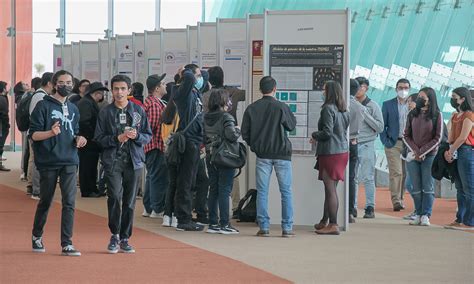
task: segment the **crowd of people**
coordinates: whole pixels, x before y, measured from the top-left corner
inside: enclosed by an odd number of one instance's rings
[[[239,127],[236,111],[239,102],[245,101],[245,91],[224,85],[224,71],[217,65],[206,71],[191,63],[179,69],[170,83],[165,84],[166,74],[149,76],[146,81],[147,96],[143,96],[144,86],[124,75],[115,75],[110,82],[110,89],[101,83],[75,79],[71,73],[65,70],[44,73],[41,78],[34,78],[29,86],[21,81],[13,89],[18,110],[27,106],[29,128],[23,132],[22,178],[27,182],[27,194],[38,200],[32,233],[32,247],[34,252],[44,252],[43,232],[58,180],[62,198],[61,245],[63,255],[77,256],[81,254],[72,244],[74,213],[77,185],[83,198],[99,198],[107,195],[108,224],[111,235],[107,251],[130,253],[136,252],[129,241],[132,235],[135,204],[138,196],[143,195],[144,217],[162,219],[162,225],[181,231],[204,231],[214,234],[238,234],[239,230],[230,221],[235,218],[240,196],[238,172],[247,155],[242,151],[242,139],[256,156],[256,219],[259,229],[256,236],[270,236],[270,218],[268,212],[268,199],[271,174],[275,170],[281,196],[281,237],[293,237],[292,144],[286,133],[295,130],[297,120],[288,105],[276,99],[277,82],[270,76],[263,77],[259,83],[262,98],[247,106]],[[350,100],[347,101],[340,83],[327,80],[321,93],[323,99],[318,127],[309,140],[316,150],[316,169],[324,187],[325,197],[322,218],[314,227],[317,234],[340,235],[337,219],[339,203],[336,189],[339,182],[345,180],[345,168],[349,166],[349,222],[354,223],[357,217],[357,191],[360,184],[365,186],[364,218],[375,218],[375,142],[378,137],[384,146],[389,170],[389,187],[394,211],[405,210],[404,189],[409,191],[416,209],[405,217],[413,225],[428,226],[433,213],[435,172],[452,180],[457,190],[458,210],[454,221],[445,228],[474,230],[474,119],[472,95],[468,88],[458,87],[451,92],[451,105],[455,110],[447,125],[438,106],[436,93],[430,86],[410,95],[411,84],[407,79],[400,79],[395,86],[396,96],[384,102],[381,108],[368,94],[370,83],[366,77],[350,79]],[[3,147],[10,131],[8,85],[0,81],[0,171],[10,171],[3,165]],[[141,187],[144,168],[146,172],[143,191]],[[112,97],[110,101],[105,99],[109,91]]]

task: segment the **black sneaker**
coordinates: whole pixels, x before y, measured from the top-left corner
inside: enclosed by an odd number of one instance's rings
[[[394,203],[393,210],[393,211],[397,212],[403,210],[404,208],[402,204],[398,203],[396,203],[395,205]]]
[[[81,256],[81,253],[77,250],[75,249],[73,245],[68,245],[62,248],[62,255],[65,256]]]
[[[114,254],[116,254],[119,250],[119,240],[118,235],[112,235],[110,239],[110,241],[107,249],[109,253]]]
[[[239,214],[238,210],[234,210],[231,218],[234,219],[239,219]]]
[[[265,230],[261,229],[257,232],[256,236],[263,237],[269,237],[270,235],[269,230]]]
[[[212,234],[216,234],[220,233],[220,226],[216,224],[212,225],[209,225],[207,231],[205,232]]]
[[[196,218],[193,218],[192,221],[199,225],[208,225],[209,223],[209,219],[206,217],[200,217]]]
[[[234,234],[239,234],[239,230],[236,229],[230,224],[227,225],[220,228],[220,233],[225,235]]]
[[[372,206],[368,206],[365,210],[365,214],[364,214],[363,218],[375,218],[374,209]]]
[[[135,251],[132,246],[128,244],[128,239],[122,239],[120,242],[120,252],[127,253],[135,253]]]
[[[290,231],[283,230],[282,233],[282,237],[285,238],[291,238],[296,236],[294,232],[292,230]]]
[[[349,216],[349,223],[355,223],[356,222],[355,219],[351,213]]]
[[[191,222],[184,224],[178,222],[178,224],[176,230],[179,231],[203,231],[204,227],[205,226],[203,226],[191,221]]]
[[[35,252],[39,253],[43,253],[45,252],[45,248],[42,241],[42,237],[38,237],[32,236],[32,251]]]
[[[353,217],[356,218],[357,218],[357,215],[358,213],[356,208],[352,208],[350,211],[350,215],[351,213]]]
[[[32,195],[33,189],[31,185],[28,185],[26,188],[26,194],[28,195]]]

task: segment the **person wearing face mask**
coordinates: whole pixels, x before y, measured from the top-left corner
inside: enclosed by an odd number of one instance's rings
[[[104,99],[104,92],[109,91],[101,82],[94,82],[89,85],[84,97],[77,103],[80,115],[79,128],[79,135],[84,136],[89,142],[87,145],[79,150],[79,161],[80,159],[79,169],[80,189],[82,197],[99,197],[106,194],[103,192],[99,192],[96,182],[98,173],[97,168],[100,151],[100,148],[96,141],[92,140],[94,136],[99,110],[99,105]]]
[[[450,104],[456,110],[450,120],[451,128],[448,136],[449,150],[444,153],[444,158],[449,163],[453,163],[456,159],[456,174],[454,175],[455,185],[457,192],[457,200],[458,208],[455,221],[444,227],[450,229],[474,230],[474,111],[473,102],[469,90],[464,87],[460,87],[453,90]]]
[[[34,160],[40,174],[40,199],[38,203],[34,220],[32,235],[32,244],[33,252],[46,252],[42,239],[43,231],[54,195],[58,178],[61,191],[62,201],[61,232],[61,240],[62,254],[68,256],[81,256],[80,252],[76,250],[72,244],[73,225],[76,190],[76,172],[79,161],[76,149],[86,146],[87,140],[83,137],[78,135],[80,115],[76,106],[67,101],[67,96],[72,92],[73,78],[72,74],[64,70],[60,70],[53,75],[52,82],[54,88],[52,96],[46,96],[36,106],[31,116],[29,135],[33,142],[33,147],[35,154]]]
[[[399,211],[405,208],[403,201],[404,196],[405,162],[400,158],[403,151],[403,137],[408,111],[407,99],[411,85],[407,79],[403,78],[397,81],[396,86],[396,91],[397,95],[395,98],[385,101],[382,106],[382,112],[384,123],[383,131],[380,136],[380,139],[385,148],[385,152],[387,159],[389,171],[389,189],[391,193],[391,199],[394,212],[395,211]]]
[[[410,173],[410,177],[412,181],[413,187],[411,194],[414,201],[416,213],[415,219],[409,223],[413,225],[429,226],[434,199],[434,180],[431,173],[432,165],[439,146],[443,138],[444,126],[442,114],[438,107],[435,91],[432,88],[426,87],[420,90],[416,102],[416,108],[410,112],[407,118],[403,141],[408,146],[408,152],[407,156],[411,157],[407,163],[407,168]]]

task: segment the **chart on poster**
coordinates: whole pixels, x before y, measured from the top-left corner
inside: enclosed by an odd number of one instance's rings
[[[317,121],[319,120],[320,108],[323,102],[322,93],[325,82],[329,80],[338,81],[342,86],[343,82],[343,63],[344,45],[270,45],[270,74],[278,82],[277,89],[276,98],[288,105],[297,118],[297,128],[288,134],[295,153],[304,154],[310,154],[314,150],[311,144],[308,143],[312,133],[317,130]]]

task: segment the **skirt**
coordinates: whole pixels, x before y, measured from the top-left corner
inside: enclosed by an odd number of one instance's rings
[[[315,167],[319,172],[318,180],[322,180],[322,175],[323,171],[329,174],[331,179],[337,181],[344,181],[345,175],[345,170],[348,163],[349,153],[344,153],[337,154],[321,155],[317,156],[317,162]]]

